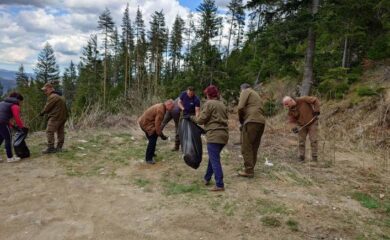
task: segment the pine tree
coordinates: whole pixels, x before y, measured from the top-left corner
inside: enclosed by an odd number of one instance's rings
[[[76,67],[72,60],[69,66],[69,67],[65,69],[62,80],[63,81],[62,86],[63,84],[63,93],[66,100],[66,102],[68,109],[72,109],[72,103],[75,96],[77,77]]]
[[[125,95],[126,95],[131,82],[132,82],[132,70],[133,63],[134,41],[134,32],[131,23],[129,15],[129,4],[127,4],[122,20],[122,38],[125,64],[124,65],[124,89]]]
[[[144,90],[144,86],[143,86],[145,78],[146,78],[146,71],[145,66],[146,56],[147,46],[145,38],[145,28],[141,10],[138,7],[135,22],[135,37],[136,41],[135,54],[136,75],[137,83],[137,92],[143,94]]]
[[[229,3],[228,8],[229,19],[228,21],[230,25],[229,29],[228,38],[228,42],[226,54],[227,56],[230,52],[230,45],[232,37],[235,37],[234,45],[236,48],[239,47],[242,39],[244,26],[245,26],[245,15],[244,11],[243,2],[242,0],[233,0]]]
[[[169,43],[169,50],[172,63],[172,73],[174,78],[176,74],[176,73],[180,67],[180,61],[182,56],[181,52],[183,45],[183,36],[184,26],[185,24],[183,19],[178,15],[177,15],[172,28],[171,35]]]
[[[98,29],[102,31],[102,33],[104,36],[103,42],[104,48],[104,66],[103,87],[103,104],[105,107],[107,95],[108,68],[109,42],[114,30],[114,23],[109,9],[107,7],[99,17],[98,24]]]
[[[38,61],[35,68],[34,69],[36,76],[36,80],[44,83],[48,83],[49,82],[53,84],[57,87],[59,84],[59,68],[57,64],[56,63],[56,58],[54,54],[54,50],[53,49],[49,43],[46,43],[42,51],[39,53],[38,57]]]
[[[23,64],[21,64],[17,73],[16,74],[16,85],[18,89],[24,88],[28,87],[28,77],[24,70],[24,68]]]

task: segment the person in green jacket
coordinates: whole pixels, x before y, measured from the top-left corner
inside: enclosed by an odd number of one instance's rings
[[[241,92],[238,107],[238,113],[239,119],[241,126],[241,134],[242,141],[241,150],[244,160],[244,169],[238,172],[238,176],[252,178],[254,175],[254,168],[256,164],[257,160],[257,155],[265,125],[265,119],[263,115],[263,111],[261,107],[261,100],[259,94],[251,88],[249,84],[245,83],[241,85]]]
[[[225,145],[227,144],[229,136],[228,129],[228,113],[227,108],[222,101],[219,100],[219,92],[216,86],[210,85],[203,91],[207,97],[207,101],[202,107],[199,116],[190,116],[191,120],[197,124],[204,125],[206,133],[208,154],[209,158],[207,170],[204,179],[205,185],[209,185],[213,174],[214,174],[216,186],[209,191],[224,191],[223,173],[220,158],[220,154]]]
[[[48,121],[46,131],[48,145],[46,149],[42,151],[43,154],[54,153],[62,150],[63,145],[65,137],[64,126],[67,119],[68,115],[65,99],[60,93],[55,91],[54,87],[50,83],[46,83],[42,89],[47,97],[47,101],[45,106],[43,110],[41,111],[40,116],[47,114]],[[57,145],[55,149],[55,132],[57,135]]]

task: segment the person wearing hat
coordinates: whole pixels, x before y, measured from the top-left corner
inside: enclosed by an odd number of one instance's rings
[[[47,101],[45,106],[43,110],[41,111],[40,116],[47,114],[48,121],[46,130],[47,140],[47,148],[41,152],[45,154],[54,153],[58,151],[62,151],[63,146],[65,137],[64,128],[65,123],[67,119],[68,115],[65,99],[60,93],[55,91],[54,87],[50,83],[46,83],[42,89],[47,97]],[[55,148],[55,132],[57,135],[57,145]]]
[[[12,138],[10,129],[11,123],[10,125],[10,121],[13,117],[17,126],[24,131],[26,129],[20,117],[20,105],[23,100],[23,96],[17,92],[13,92],[6,98],[0,102],[0,146],[4,140],[5,142],[5,146],[7,157],[7,162],[14,162],[22,160],[18,156],[13,156],[12,147]],[[0,162],[3,162],[2,158],[0,156]]]
[[[209,185],[213,174],[215,179],[215,186],[209,191],[224,191],[223,172],[220,158],[220,154],[222,150],[227,143],[229,138],[228,127],[228,113],[227,108],[223,102],[219,98],[219,92],[217,86],[211,85],[204,90],[207,100],[203,106],[198,116],[191,116],[190,119],[197,124],[204,125],[206,133],[207,145],[207,149],[209,158],[207,170],[204,179],[205,185]]]
[[[249,84],[245,83],[240,86],[241,90],[239,102],[238,107],[238,113],[239,119],[241,126],[241,140],[242,138],[241,152],[243,156],[244,162],[244,169],[238,172],[238,176],[252,178],[254,175],[254,168],[256,164],[257,160],[257,155],[265,125],[265,119],[261,105],[261,100],[259,94],[251,88]]]

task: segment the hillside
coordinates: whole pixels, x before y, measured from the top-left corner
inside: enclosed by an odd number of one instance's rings
[[[236,177],[236,172],[242,165],[239,142],[239,133],[235,114],[230,116],[230,140],[222,154],[226,193],[211,193],[201,184],[206,165],[206,151],[200,169],[192,170],[184,164],[180,153],[173,153],[169,151],[173,143],[173,125],[169,126],[166,132],[172,138],[168,141],[158,141],[157,164],[150,166],[142,163],[147,140],[137,126],[135,117],[114,117],[100,122],[101,126],[96,128],[67,129],[66,152],[43,157],[39,152],[44,146],[45,134],[41,132],[34,133],[28,140],[33,157],[16,164],[1,163],[0,180],[2,184],[0,195],[0,239],[64,239],[322,239],[390,239],[390,200],[389,133],[389,95],[387,67],[365,72],[361,83],[355,85],[344,99],[336,101],[323,101],[320,122],[321,130],[320,157],[318,165],[310,162],[301,165],[296,162],[297,138],[285,125],[285,111],[269,119],[260,150],[255,179],[244,179]],[[354,90],[360,84],[378,84],[384,88],[380,96],[357,97]],[[271,168],[263,164],[266,158],[275,165]],[[271,86],[265,86],[265,92]]]

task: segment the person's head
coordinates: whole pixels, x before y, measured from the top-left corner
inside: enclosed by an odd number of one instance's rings
[[[282,101],[284,106],[285,107],[290,108],[296,105],[296,104],[295,100],[291,97],[289,96],[285,96]]]
[[[13,93],[10,93],[9,97],[15,98],[20,102],[24,100],[23,96],[19,93],[15,92],[11,92]]]
[[[169,99],[165,101],[164,104],[167,111],[171,111],[173,109],[174,105],[174,101],[171,99]]]
[[[187,92],[186,90],[188,97],[190,97],[191,98],[195,96],[195,88],[191,86],[190,85],[187,89]]]
[[[47,83],[40,89],[44,91],[45,95],[47,95],[47,96],[51,94],[54,90],[54,88],[52,84],[51,83]]]
[[[207,99],[218,99],[219,97],[219,92],[218,88],[214,85],[209,85],[208,87],[204,89],[204,93],[207,97]]]
[[[240,85],[240,90],[242,91],[251,87],[248,83],[244,83]]]

